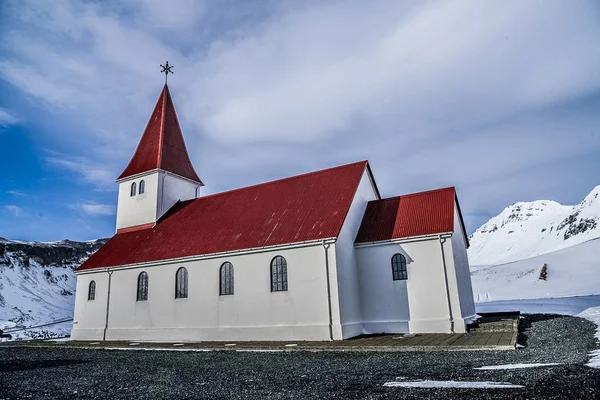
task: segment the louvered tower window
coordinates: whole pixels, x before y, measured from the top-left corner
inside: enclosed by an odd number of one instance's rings
[[[131,185],[130,194],[131,197],[136,196],[136,184],[134,181]]]

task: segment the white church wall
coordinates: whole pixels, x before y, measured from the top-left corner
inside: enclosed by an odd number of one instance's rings
[[[384,244],[357,248],[361,285],[362,309],[365,333],[401,333],[405,332],[418,333],[428,332],[449,333],[451,328],[441,247],[437,237],[430,239],[400,243]],[[456,285],[456,279],[452,282],[454,272],[450,240],[445,240],[444,249],[449,278],[449,284],[453,306],[453,314],[460,315]],[[395,253],[404,254],[407,260],[407,281],[393,281],[391,259]],[[457,332],[465,330],[459,326]]]
[[[151,340],[184,341],[215,340],[223,341],[248,340],[329,340],[329,320],[323,246],[319,243],[312,246],[246,254],[237,253],[221,258],[206,259],[141,268],[121,269],[113,270],[110,305],[110,316],[106,340]],[[103,324],[105,314],[96,309],[88,315],[76,314],[77,323],[73,336],[79,339],[97,339],[96,327]],[[278,254],[287,259],[288,292],[271,292],[270,281],[270,262]],[[226,260],[234,265],[234,295],[219,296],[219,268]],[[182,266],[187,267],[189,294],[187,299],[175,299],[175,272]],[[149,279],[147,301],[136,301],[137,278],[141,271],[147,271]],[[83,285],[89,279],[87,274],[80,274],[77,281]]]
[[[105,324],[108,281],[108,275],[105,271],[77,276],[73,331],[70,336],[75,340],[93,340],[102,339]],[[88,295],[89,285],[92,280],[96,282],[95,300],[88,300]]]
[[[461,317],[468,319],[476,314],[472,286],[471,277],[466,246],[466,242],[458,210],[455,203],[454,220],[454,233],[451,240],[453,257],[459,298],[459,302],[461,311]]]
[[[117,218],[116,229],[120,229],[150,223],[154,223],[156,219],[158,185],[159,183],[158,172],[154,172],[134,179],[130,179],[119,183]],[[139,190],[139,184],[142,179],[145,181],[145,192],[142,194],[137,194]],[[131,185],[134,181],[136,184],[136,196],[130,196],[131,190]]]
[[[384,333],[405,333],[409,331],[408,322],[410,318],[407,285],[408,281],[396,281],[392,280],[391,257],[398,252],[404,254],[407,260],[411,260],[399,244],[365,247],[356,248],[360,284],[361,310],[363,321],[363,333],[367,334]],[[408,261],[407,266],[409,280],[410,279],[414,263]]]
[[[159,198],[156,217],[158,219],[163,215],[179,200],[183,201],[196,198],[199,194],[199,184],[162,171],[160,171],[160,179],[163,185],[159,185]]]
[[[368,201],[378,199],[367,170],[365,169],[353,200],[335,245],[336,267],[341,322],[343,338],[353,337],[362,333],[362,324],[360,286],[358,274],[356,255],[354,247],[354,242],[364,214]]]

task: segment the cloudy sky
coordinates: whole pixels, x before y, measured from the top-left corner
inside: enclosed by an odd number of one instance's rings
[[[48,1],[6,0],[0,2],[0,209],[0,236],[13,239],[50,241],[63,239],[84,240],[113,235],[115,222],[116,188],[114,180],[128,163],[165,81],[158,66],[167,60],[175,66],[169,84],[192,159],[208,194],[368,158],[383,197],[452,185],[456,185],[469,232],[515,201],[549,199],[576,204],[600,182],[600,7],[599,1],[387,1],[329,1],[155,0],[123,1],[59,0]]]

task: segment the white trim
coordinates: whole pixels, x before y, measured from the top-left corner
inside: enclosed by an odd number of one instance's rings
[[[200,186],[204,186],[204,183],[202,181],[198,182],[193,180],[160,168],[159,168],[143,172],[133,175],[119,179],[115,180],[116,183],[120,183],[124,182],[128,180],[134,180],[158,172],[164,172],[165,174],[174,176],[187,181],[191,182]]]
[[[80,271],[75,271],[75,275],[80,275],[110,271],[140,268],[145,268],[169,264],[194,261],[199,260],[218,258],[225,256],[234,257],[239,255],[259,253],[272,251],[278,249],[285,248],[285,250],[319,245],[320,246],[324,243],[335,243],[337,238],[333,237],[332,238],[312,240],[308,241],[268,246],[247,249],[243,249],[214,253],[161,260],[115,266],[88,269]]]
[[[354,245],[355,248],[375,246],[382,245],[400,243],[406,243],[425,240],[432,240],[442,238],[449,238],[453,236],[453,232],[445,232],[447,233],[432,234],[402,238],[381,240],[381,241],[368,242],[356,243]]]

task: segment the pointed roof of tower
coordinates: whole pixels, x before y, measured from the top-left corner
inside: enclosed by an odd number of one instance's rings
[[[133,157],[125,169],[117,179],[117,181],[138,174],[158,169],[164,170],[202,184],[191,163],[185,144],[171,97],[168,87],[166,83],[160,96]]]

